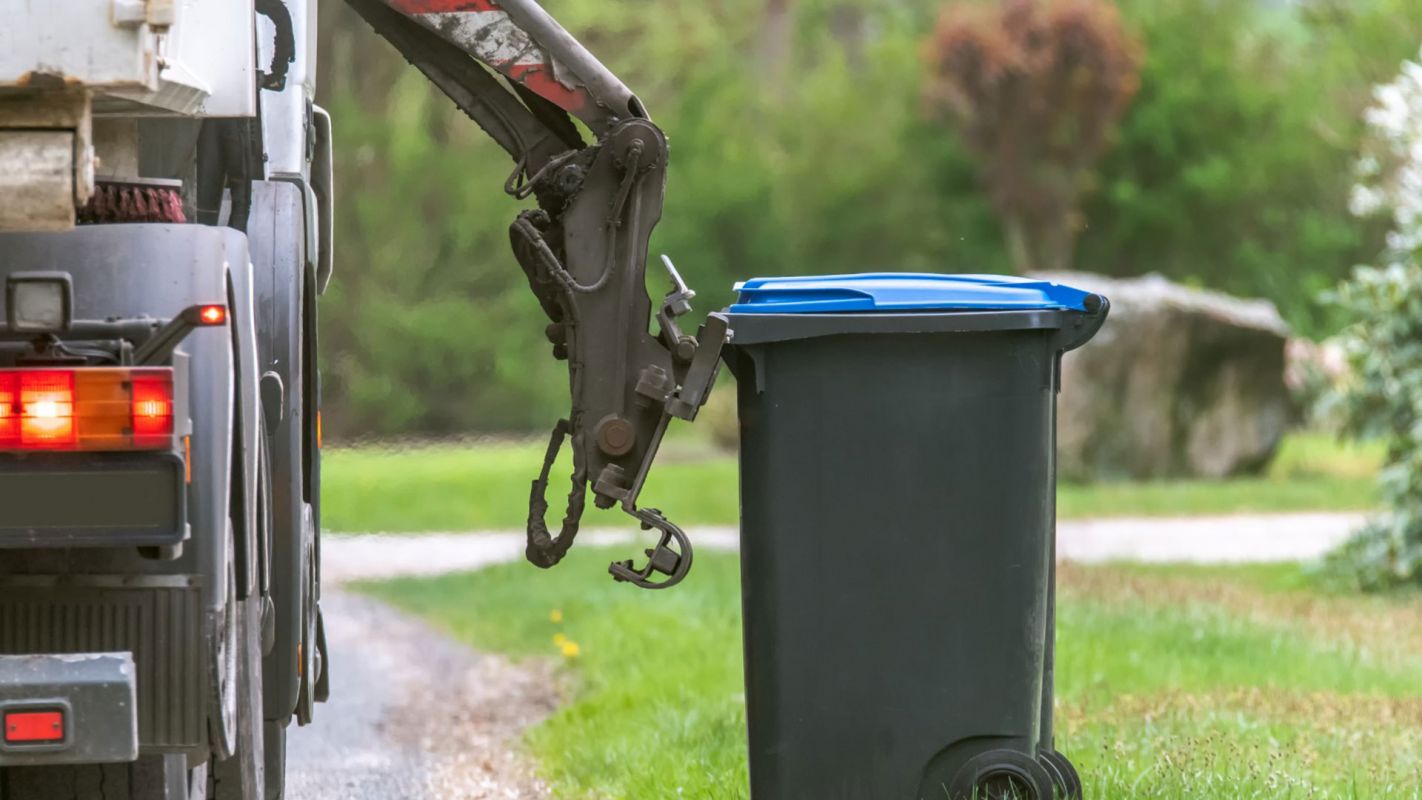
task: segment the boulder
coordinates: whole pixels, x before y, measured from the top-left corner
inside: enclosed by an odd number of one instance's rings
[[[1290,331],[1273,304],[1265,300],[1246,300],[1175,284],[1158,275],[1119,280],[1081,272],[1040,276],[1107,296],[1112,304],[1107,323],[1090,344],[1065,356],[1059,402],[1058,469],[1062,478],[1079,480],[1184,477],[1219,478],[1257,472],[1268,464],[1292,419],[1291,397],[1285,383],[1285,349]]]

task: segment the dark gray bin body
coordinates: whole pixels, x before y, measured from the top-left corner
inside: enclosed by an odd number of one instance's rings
[[[741,548],[751,787],[756,800],[910,800],[953,797],[950,784],[974,755],[1005,748],[1034,757],[1050,745],[1055,413],[1060,353],[1089,339],[1105,318],[1104,302],[1098,312],[1036,311],[828,315],[734,314],[728,360],[738,380],[741,427]]]

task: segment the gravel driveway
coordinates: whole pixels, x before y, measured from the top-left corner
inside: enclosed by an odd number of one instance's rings
[[[322,602],[332,660],[332,702],[318,706],[313,725],[289,730],[287,800],[526,800],[548,796],[517,748],[521,732],[550,713],[558,700],[548,666],[524,662],[516,667],[501,658],[475,652],[384,604],[351,593],[327,590]]]

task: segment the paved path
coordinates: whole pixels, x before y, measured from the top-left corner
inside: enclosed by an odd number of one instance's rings
[[[1348,539],[1367,519],[1363,513],[1295,513],[1285,514],[1176,518],[1110,519],[1063,522],[1059,526],[1059,557],[1088,564],[1113,561],[1228,563],[1303,561],[1316,559]]]
[[[552,712],[557,699],[547,666],[532,662],[515,666],[497,657],[476,653],[415,620],[371,599],[328,589],[322,603],[332,655],[332,702],[318,706],[313,725],[289,730],[287,800],[529,800],[548,796],[517,749],[522,730]]]
[[[1318,557],[1346,539],[1366,518],[1359,513],[1309,513],[1178,518],[1133,518],[1063,521],[1058,526],[1059,558],[1086,563],[1125,560],[1156,562],[1226,563],[1307,560]],[[489,532],[484,533],[329,536],[322,541],[323,579],[332,582],[371,578],[432,575],[471,570],[521,558],[525,538],[520,532]],[[737,531],[734,527],[708,526],[687,531],[698,548],[732,550],[737,547]],[[634,535],[626,531],[590,531],[580,536],[580,545],[630,544]]]

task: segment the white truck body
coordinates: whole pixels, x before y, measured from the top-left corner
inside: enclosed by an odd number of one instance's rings
[[[54,231],[72,228],[75,208],[89,201],[96,175],[116,175],[134,158],[123,136],[107,141],[110,153],[101,146],[96,164],[93,119],[151,117],[251,117],[257,114],[256,65],[257,48],[253,0],[0,0],[0,177],[7,201],[0,205],[0,230]]]

